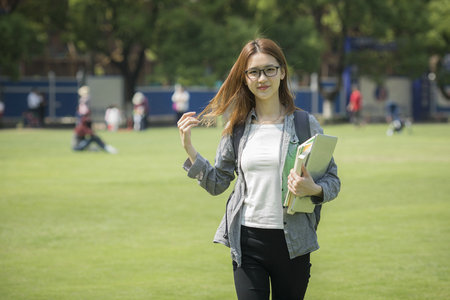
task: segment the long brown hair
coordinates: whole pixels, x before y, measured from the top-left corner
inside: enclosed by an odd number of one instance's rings
[[[199,117],[204,116],[206,120],[211,120],[211,117],[216,117],[229,112],[229,123],[221,134],[231,134],[235,125],[245,122],[247,116],[251,109],[255,107],[255,98],[252,92],[250,91],[245,83],[245,71],[249,58],[256,53],[262,53],[271,55],[277,60],[285,74],[284,79],[280,81],[279,94],[280,103],[285,107],[287,115],[293,113],[296,109],[294,102],[294,96],[290,91],[288,85],[289,78],[286,59],[280,47],[273,41],[269,39],[257,39],[247,43],[243,48],[239,56],[226,79],[216,95],[199,115]]]

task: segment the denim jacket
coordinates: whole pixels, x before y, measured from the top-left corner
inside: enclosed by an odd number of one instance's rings
[[[214,167],[203,157],[198,153],[193,165],[188,158],[183,166],[189,177],[197,179],[199,185],[213,195],[218,195],[226,190],[235,177],[235,171],[237,176],[233,192],[229,195],[225,214],[218,228],[213,241],[230,247],[232,259],[240,266],[241,260],[240,232],[242,216],[242,206],[246,193],[246,185],[241,166],[241,156],[249,135],[251,120],[256,117],[254,109],[247,118],[243,135],[239,143],[238,157],[234,154],[232,136],[224,135],[219,144],[216,154]],[[283,213],[285,238],[291,259],[319,249],[315,227],[316,223],[315,213],[297,213],[293,215],[287,214],[285,207]],[[294,115],[292,114],[285,118],[283,130],[281,149],[282,154],[280,175],[282,179],[282,194],[281,205],[287,191],[287,176],[294,165],[295,155],[299,141],[295,132]],[[336,198],[340,189],[340,181],[337,175],[337,166],[332,159],[324,176],[314,182],[323,188],[323,198],[313,197],[314,204],[322,204]],[[309,117],[311,136],[323,131],[315,117],[311,115]]]

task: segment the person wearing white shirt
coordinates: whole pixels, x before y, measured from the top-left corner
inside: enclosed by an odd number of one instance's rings
[[[189,92],[186,91],[182,85],[178,84],[175,85],[175,90],[171,98],[171,99],[173,103],[173,107],[176,112],[176,120],[178,121],[181,117],[189,108],[189,104],[190,96]]]
[[[293,171],[296,150],[300,142],[294,126],[295,105],[293,95],[288,88],[288,66],[281,48],[270,39],[259,39],[247,42],[224,83],[216,95],[199,115],[194,112],[186,112],[178,121],[181,143],[188,156],[183,166],[189,177],[197,179],[199,185],[213,195],[223,193],[238,175],[233,190],[228,199],[225,213],[213,241],[230,247],[236,293],[239,300],[268,300],[272,293],[272,299],[295,300],[304,299],[310,276],[310,253],[319,248],[316,231],[317,221],[314,213],[303,213],[287,214],[287,208],[283,207],[283,196],[289,191],[298,197],[311,196],[317,206],[337,198],[340,188],[340,181],[337,175],[337,167],[333,159],[324,176],[315,181],[303,166],[301,176]],[[229,117],[216,153],[215,165],[210,164],[194,147],[191,138],[192,129],[200,124],[202,115],[206,121],[213,122],[214,118],[227,113]],[[314,116],[307,114],[312,135],[323,131]],[[235,148],[233,138],[235,130],[244,126],[242,136]]]
[[[29,94],[28,93],[27,100],[28,110],[26,114],[26,122],[30,125],[34,127],[38,127],[42,125],[41,122],[44,116],[40,116],[40,108],[42,104],[43,106],[43,98],[39,93],[37,89],[38,88],[32,88],[32,89]]]

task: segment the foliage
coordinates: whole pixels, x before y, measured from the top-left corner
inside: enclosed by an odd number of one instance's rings
[[[2,46],[1,72],[9,74],[13,70],[17,70],[19,61],[29,58],[36,51],[34,45],[45,43],[49,35],[57,32],[67,41],[73,42],[79,51],[92,55],[98,61],[115,66],[125,79],[126,100],[130,100],[138,78],[145,78],[145,83],[170,85],[178,82],[188,85],[205,85],[212,86],[224,79],[244,43],[257,37],[268,37],[278,42],[284,49],[295,79],[316,72],[322,77],[335,77],[339,80],[334,91],[321,90],[323,97],[333,100],[341,85],[341,75],[346,66],[353,66],[357,76],[366,75],[382,82],[387,75],[400,75],[415,78],[428,70],[430,57],[437,57],[436,71],[438,83],[444,88],[448,83],[448,71],[445,55],[449,50],[450,39],[448,15],[450,10],[450,3],[445,0],[415,1],[405,0],[301,0],[214,0],[65,0],[21,1],[15,11],[5,16],[0,16]],[[372,46],[357,50],[349,51],[344,46],[348,38],[369,38],[375,41]],[[142,76],[142,67],[146,59],[150,62],[149,73]],[[20,38],[12,39],[11,32],[20,32]]]
[[[19,67],[21,63],[25,63],[33,58],[43,54],[46,46],[50,40],[49,35],[53,32],[64,29],[65,24],[66,1],[59,1],[43,0],[41,1],[24,1],[23,5],[20,1],[9,1],[10,7],[6,10],[4,6],[9,2],[1,3],[0,24],[0,39],[1,43],[0,54],[0,74],[12,77],[17,80],[20,75]]]
[[[19,69],[19,63],[27,60],[38,54],[42,51],[43,43],[41,39],[39,39],[39,31],[23,16],[19,14],[12,14],[0,16],[0,40],[2,45],[0,48],[0,74],[8,75],[14,79],[18,79],[20,74]]]
[[[324,47],[320,57],[321,67],[317,69],[320,77],[325,76],[336,76],[338,80],[334,90],[320,89],[325,99],[333,100],[340,90],[342,83],[342,73],[345,67],[355,65],[357,72],[354,77],[365,75],[373,77],[378,81],[382,81],[386,75],[401,75],[414,78],[423,73],[427,66],[427,57],[423,41],[424,34],[428,29],[426,15],[421,14],[426,7],[426,3],[421,1],[373,1],[359,0],[355,1],[337,0],[323,0],[319,1],[304,1],[299,7],[300,13],[312,15],[314,19],[315,29],[318,33]],[[349,39],[370,39],[374,42],[361,49],[347,49],[343,47]],[[395,48],[384,47],[384,45],[394,44]],[[327,74],[323,74],[323,70],[328,70]]]
[[[107,61],[112,63],[120,72],[124,78],[125,82],[125,101],[131,102],[132,97],[135,91],[135,85],[145,59],[145,52],[147,48],[151,48],[153,41],[153,34],[152,30],[157,19],[159,6],[161,1],[130,0],[126,1],[108,0],[94,1],[96,0],[84,1],[74,1],[70,1],[70,31],[73,35],[73,39],[79,49],[86,51],[92,51],[105,57]]]
[[[167,79],[167,83],[179,82],[189,86],[197,84],[213,86],[216,80],[222,80],[227,74],[244,43],[253,38],[257,35],[257,28],[251,22],[234,12],[229,12],[234,7],[229,7],[229,1],[190,1],[164,12],[157,25],[158,47],[157,51],[159,68],[156,76],[162,75]]]
[[[260,29],[261,35],[277,41],[285,53],[287,60],[295,75],[300,77],[305,73],[311,73],[316,71],[320,66],[320,57],[318,53],[322,52],[324,45],[320,39],[314,25],[314,19],[310,15],[301,13],[301,5],[298,1],[288,1],[284,2],[270,1],[250,1],[251,5],[256,11],[255,18],[255,22],[260,25]]]
[[[68,0],[52,1],[54,0],[42,0],[38,1],[26,0],[19,1],[19,4],[15,13],[20,14],[27,17],[27,20],[33,22],[34,25],[39,28],[39,34],[47,34],[58,31],[65,31],[67,24],[68,4]]]
[[[446,99],[450,100],[450,31],[450,21],[448,17],[450,13],[450,2],[443,0],[433,0],[429,2],[428,11],[429,21],[431,25],[430,29],[426,34],[427,39],[426,39],[429,51],[428,54],[437,58],[436,65],[431,67],[437,76],[437,83]]]

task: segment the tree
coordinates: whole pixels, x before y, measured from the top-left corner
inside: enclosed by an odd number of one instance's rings
[[[283,47],[294,75],[301,76],[308,73],[317,72],[321,81],[326,77],[334,77],[338,80],[332,89],[319,85],[320,92],[325,101],[325,114],[331,117],[333,103],[342,88],[343,81],[342,74],[347,67],[353,66],[356,71],[355,77],[366,75],[381,83],[387,75],[405,75],[415,79],[426,70],[428,58],[423,40],[429,27],[426,13],[426,2],[401,0],[395,2],[384,0],[371,1],[361,0],[262,0],[234,1],[230,0],[206,1],[186,1],[159,20],[165,26],[158,26],[159,33],[158,71],[169,82],[180,80],[186,83],[208,83],[224,76],[244,42],[257,36],[263,36],[274,39]],[[351,41],[366,41],[365,45],[351,51],[345,47]]]
[[[319,84],[319,92],[325,100],[324,109],[325,118],[331,118],[333,109],[333,101],[340,92],[343,81],[342,75],[346,67],[353,65],[358,72],[355,76],[368,75],[380,81],[388,74],[405,75],[412,77],[417,76],[423,72],[427,64],[427,57],[423,41],[424,36],[428,29],[427,16],[422,12],[426,10],[426,1],[416,1],[400,0],[395,2],[384,0],[371,1],[363,0],[305,0],[301,1],[287,0],[267,0],[255,2],[256,8],[263,12],[261,19],[273,24],[273,29],[268,31],[278,38],[283,38],[282,44],[288,45],[297,43],[290,59],[297,53],[301,60],[298,66],[309,72],[314,68],[322,81],[324,77],[337,77],[336,85],[331,89]],[[350,52],[345,46],[351,38],[371,40],[371,44],[356,51]],[[276,31],[277,27],[291,33],[291,37]],[[267,13],[275,10],[271,18]],[[311,50],[301,52],[305,47]],[[308,29],[302,32],[301,27]],[[304,20],[301,26],[299,20]],[[383,51],[379,50],[384,47]]]
[[[32,49],[39,51],[40,49],[40,44],[36,37],[37,35],[32,27],[27,20],[22,15],[13,13],[14,14],[0,16],[0,40],[2,44],[0,48],[0,74],[8,76],[15,79],[19,79],[19,67],[20,63],[27,60],[37,53],[32,51]]]
[[[324,46],[314,26],[314,20],[311,15],[305,14],[301,7],[301,3],[297,0],[287,0],[283,1],[269,0],[263,1],[249,1],[249,5],[255,12],[254,20],[259,26],[259,30],[263,36],[270,38],[279,43],[283,49],[292,72],[293,77],[302,77],[303,75],[315,72],[320,67],[320,57],[318,53],[322,52]]]
[[[431,69],[436,75],[436,80],[439,88],[446,99],[450,101],[450,91],[447,86],[450,86],[450,20],[448,17],[450,13],[450,2],[443,0],[433,0],[429,2],[428,9],[428,13],[429,21],[431,25],[430,29],[427,33],[427,42],[429,54],[432,58]]]
[[[52,6],[59,9],[64,4],[63,0],[50,6],[50,1],[46,0],[40,1],[38,6],[35,2],[29,1],[10,0],[0,2],[0,40],[2,45],[0,48],[0,73],[17,80],[20,76],[20,64],[26,62],[32,58],[41,54],[47,41],[47,29],[53,26],[58,14],[48,8]],[[46,10],[44,15],[39,13]],[[60,11],[58,15],[63,15]],[[40,10],[35,9],[40,7]]]
[[[217,80],[223,80],[227,74],[244,43],[255,36],[258,29],[244,16],[248,10],[240,1],[221,0],[215,1],[199,0],[197,1],[184,1],[177,6],[170,10],[165,10],[161,15],[157,25],[158,46],[156,50],[157,63],[155,73],[153,77],[170,84],[177,82],[187,85],[202,85],[213,86]]]
[[[23,1],[5,0],[0,2],[0,38],[2,42],[0,64],[2,73],[18,74],[18,64],[39,52],[39,45],[44,45],[51,34],[58,32],[75,44],[78,50],[115,67],[124,78],[126,103],[130,102],[145,61],[151,58],[153,68],[146,80],[168,84],[179,82],[186,85],[204,85],[213,86],[217,80],[223,80],[245,42],[256,37],[268,37],[278,42],[286,54],[294,79],[314,72],[319,74],[319,78],[337,77],[336,87],[327,90],[320,84],[320,93],[330,106],[342,88],[342,73],[348,66],[353,66],[357,76],[367,75],[379,82],[388,74],[416,77],[427,69],[429,56],[435,57],[437,62],[435,69],[440,86],[444,89],[449,81],[447,64],[450,25],[448,20],[449,4],[444,0],[396,0],[246,0],[60,0]]]
[[[118,69],[124,80],[125,89],[124,98],[126,103],[130,103],[134,93],[137,81],[146,57],[146,50],[153,48],[155,26],[160,10],[170,1],[144,0],[72,0],[70,4],[70,28],[71,38],[80,50],[86,52],[92,51],[100,55]]]

